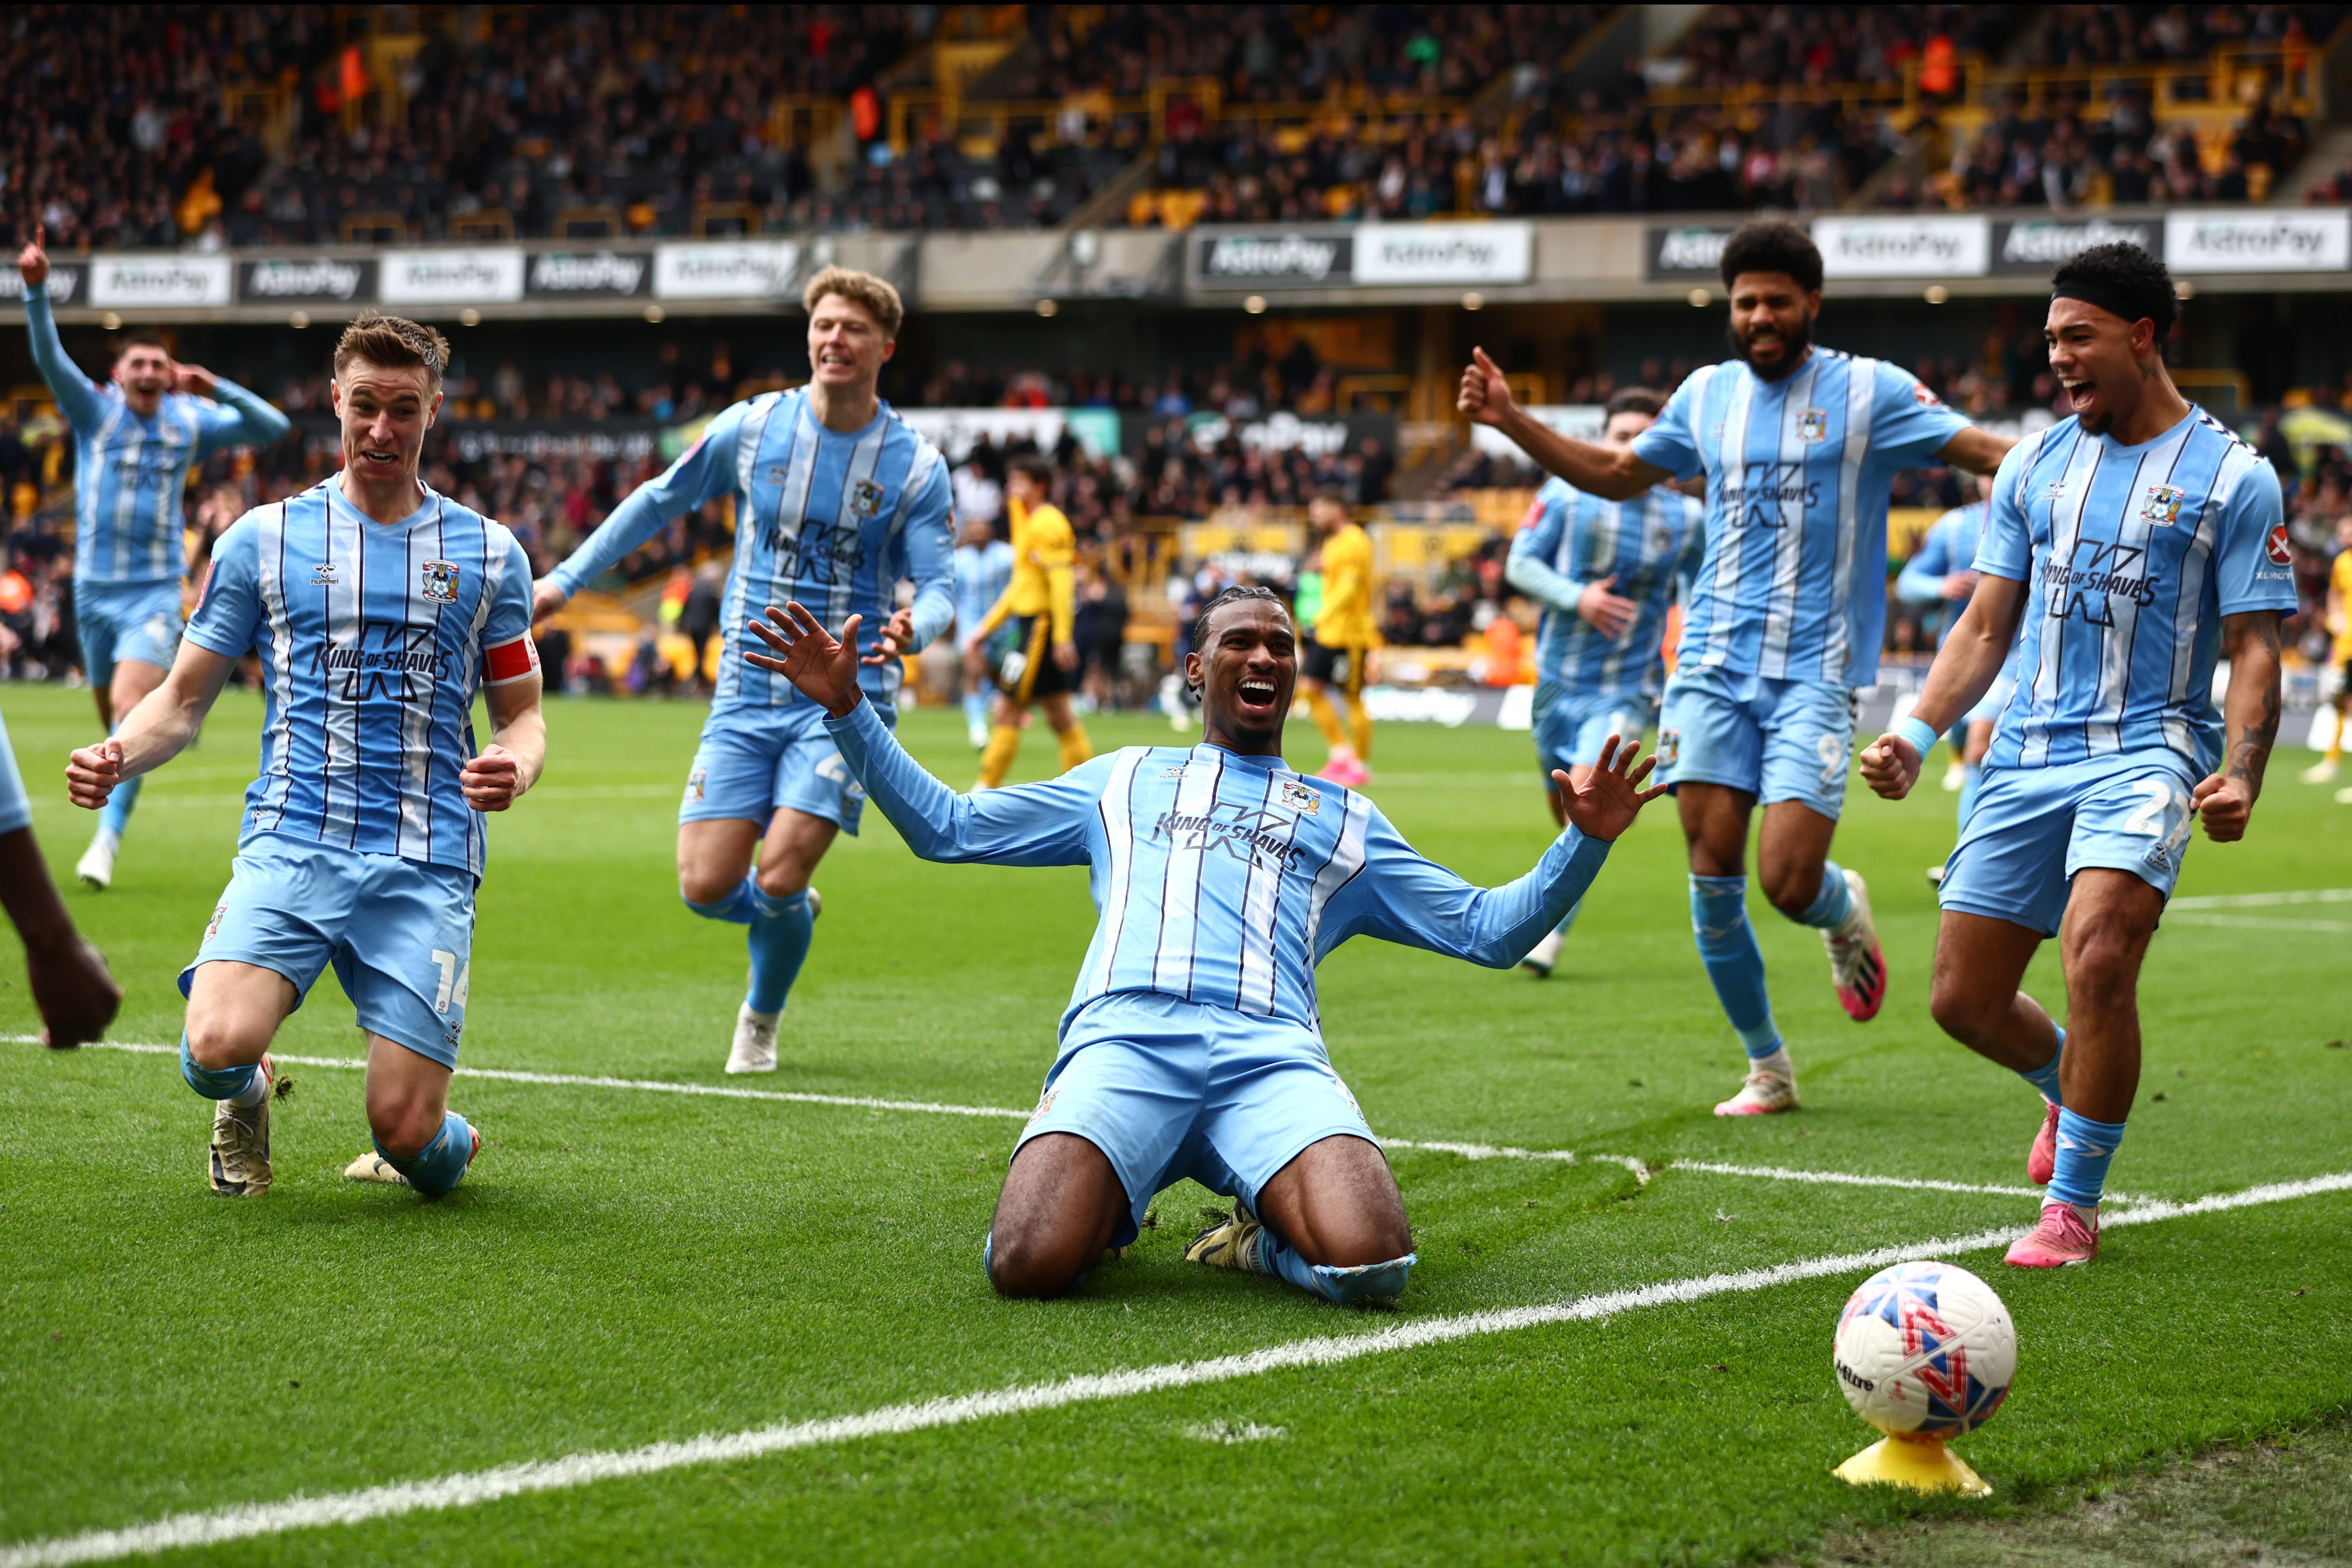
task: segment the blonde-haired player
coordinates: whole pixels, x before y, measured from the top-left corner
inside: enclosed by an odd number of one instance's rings
[[[1075,640],[1074,531],[1066,515],[1047,499],[1053,469],[1043,456],[1024,455],[1013,460],[1007,477],[1007,512],[1014,557],[1011,580],[973,636],[983,642],[1010,617],[1015,621],[1013,646],[997,673],[1001,693],[980,769],[980,788],[993,789],[1002,783],[1019,751],[1023,722],[1033,705],[1041,706],[1059,739],[1061,770],[1066,772],[1092,758],[1089,737],[1072,713],[1070,696],[1079,663]]]
[[[1317,727],[1328,746],[1328,757],[1318,776],[1346,787],[1361,787],[1370,781],[1367,767],[1372,738],[1371,720],[1361,698],[1369,654],[1381,643],[1373,613],[1373,552],[1364,529],[1349,519],[1346,505],[1335,492],[1317,494],[1307,509],[1310,532],[1320,538],[1322,597],[1301,662],[1299,682]],[[1342,682],[1349,713],[1345,727],[1328,694],[1335,678]]]

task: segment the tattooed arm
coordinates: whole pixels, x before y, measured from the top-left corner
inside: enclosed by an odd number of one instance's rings
[[[2223,622],[2224,648],[2231,663],[2223,707],[2227,737],[2225,758],[2218,771],[2197,785],[2191,801],[2202,817],[2209,840],[2232,842],[2243,837],[2281,720],[2280,612],[2262,611],[2226,616]]]

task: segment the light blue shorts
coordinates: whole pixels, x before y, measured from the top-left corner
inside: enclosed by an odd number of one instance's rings
[[[73,589],[77,635],[81,648],[85,675],[95,688],[110,685],[117,664],[127,661],[142,662],[168,671],[175,653],[183,627],[181,589],[177,580],[124,583],[86,582],[77,579]]]
[[[714,707],[701,732],[681,801],[679,822],[744,819],[766,828],[776,809],[787,807],[832,822],[854,836],[857,833],[866,795],[824,726],[824,712],[816,704],[802,701],[782,707]],[[868,695],[886,726],[895,729],[895,704]]]
[[[1220,1195],[1238,1197],[1255,1209],[1261,1188],[1306,1148],[1328,1136],[1346,1134],[1379,1145],[1317,1036],[1297,1025],[1149,993],[1120,993],[1092,1002],[1070,1023],[1035,1111],[1015,1146],[1047,1132],[1081,1135],[1107,1155],[1129,1198],[1129,1211],[1115,1226],[1111,1246],[1131,1243],[1152,1197],[1187,1176]]]
[[[1941,908],[2007,921],[2052,936],[2059,928],[2074,875],[2084,867],[2129,871],[2169,898],[2177,879],[2191,827],[2189,765],[2169,750],[2147,750],[2044,768],[1985,768],[1970,815],[1948,864],[1938,895]]]
[[[1702,667],[1679,671],[1669,679],[1664,696],[1657,748],[1662,780],[1671,785],[1700,781],[1748,792],[1759,806],[1793,800],[1834,821],[1840,814],[1846,788],[1856,713],[1855,695],[1842,684],[1771,678]]]
[[[1636,745],[1657,714],[1657,701],[1636,695],[1592,695],[1576,693],[1565,686],[1548,682],[1538,684],[1533,701],[1533,733],[1538,765],[1548,780],[1551,770],[1597,765],[1602,746],[1612,733]]]
[[[196,956],[179,977],[180,989],[187,996],[197,967],[215,960],[238,961],[276,970],[297,988],[297,1009],[329,962],[355,1007],[359,1026],[448,1067],[455,1067],[467,998],[476,878],[465,869],[372,854],[274,834],[259,834],[242,844]]]

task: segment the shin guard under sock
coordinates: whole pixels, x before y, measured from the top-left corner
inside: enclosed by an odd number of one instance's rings
[[[755,1012],[770,1016],[781,1011],[809,949],[814,921],[805,890],[783,898],[772,897],[752,886],[752,898],[758,912],[750,924],[747,940],[751,962],[750,984],[745,1005]]]
[[[101,831],[112,833],[119,843],[128,823],[143,784],[144,775],[140,775],[120,782],[112,789],[106,804],[100,811],[100,824]]]
[[[375,1149],[422,1197],[438,1197],[454,1188],[465,1174],[473,1153],[472,1133],[468,1124],[455,1112],[447,1112],[439,1134],[417,1155],[404,1158],[394,1156],[375,1141]]]
[[[732,924],[750,925],[758,915],[756,883],[749,873],[726,897],[715,903],[699,904],[687,900],[687,907],[701,917]]]
[[[1768,1058],[1781,1050],[1781,1040],[1773,1020],[1767,994],[1762,956],[1745,907],[1746,877],[1704,877],[1694,874],[1689,877],[1695,934],[1699,955],[1728,1019],[1750,1058]]]

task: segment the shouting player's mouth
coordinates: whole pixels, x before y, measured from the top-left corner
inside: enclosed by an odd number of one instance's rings
[[[1242,716],[1255,726],[1269,723],[1274,719],[1280,696],[1278,685],[1271,674],[1244,674],[1235,685],[1236,705]]]

